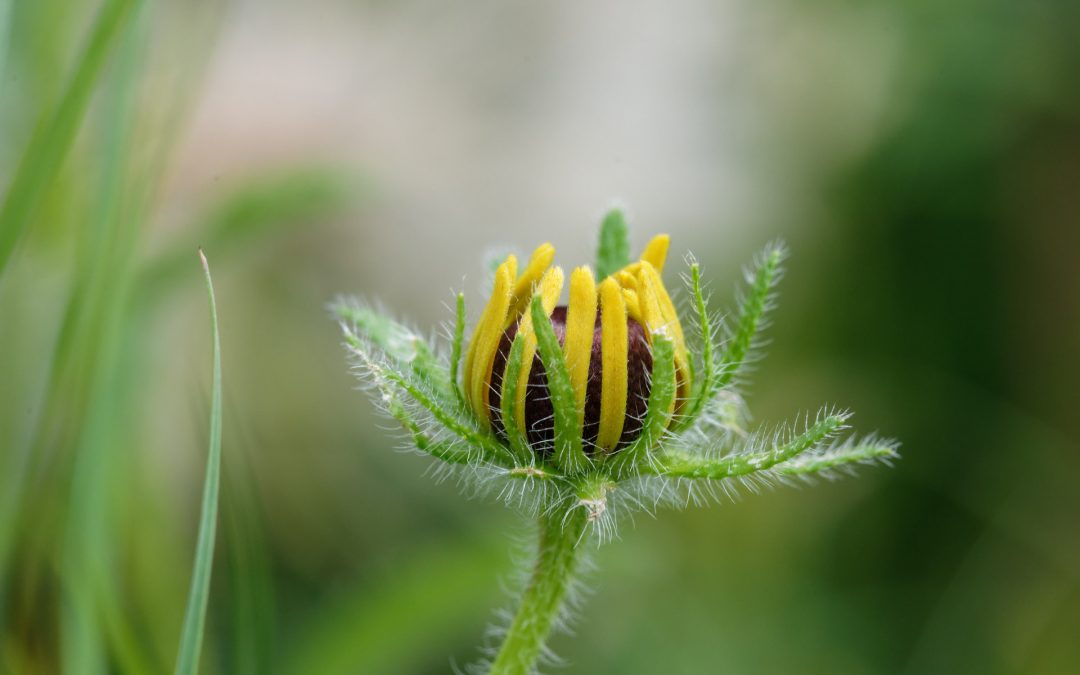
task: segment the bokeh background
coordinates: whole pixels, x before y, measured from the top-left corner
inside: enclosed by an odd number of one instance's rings
[[[718,302],[728,301],[742,265],[767,241],[783,236],[793,251],[768,349],[747,396],[759,424],[832,403],[857,410],[856,427],[902,439],[902,462],[849,479],[625,522],[620,539],[596,551],[591,596],[555,647],[571,673],[1080,673],[1080,398],[1080,4],[1069,0],[915,0],[908,2],[741,0],[491,2],[0,0],[0,253],[0,337],[0,672],[154,673],[172,670],[190,575],[206,448],[210,361],[209,323],[195,246],[204,246],[215,273],[223,338],[225,402],[224,478],[204,673],[442,673],[471,662],[520,565],[530,523],[486,499],[462,499],[456,485],[425,477],[428,460],[402,453],[350,376],[326,302],[341,291],[379,300],[427,330],[447,319],[452,289],[465,288],[474,316],[481,305],[486,253],[552,241],[566,265],[591,260],[599,217],[614,202],[627,207],[636,245],[661,230],[702,262]]]

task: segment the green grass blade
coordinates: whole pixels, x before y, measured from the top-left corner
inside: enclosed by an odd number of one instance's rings
[[[86,397],[77,434],[73,439],[69,502],[63,528],[64,612],[61,623],[61,654],[64,674],[87,675],[109,672],[107,653],[113,653],[129,672],[145,672],[146,662],[140,645],[134,639],[121,603],[122,593],[115,572],[116,530],[110,511],[110,500],[127,485],[122,477],[129,464],[122,454],[134,445],[124,438],[131,394],[125,369],[129,367],[124,343],[128,342],[126,309],[140,220],[136,209],[125,210],[125,190],[131,183],[139,66],[143,61],[144,31],[136,24],[123,35],[103,94],[102,112],[93,125],[101,128],[100,176],[99,203],[79,234],[87,241],[79,250],[78,265],[65,318],[75,318],[75,342],[57,341],[67,354],[99,364],[93,371],[84,370]]]
[[[213,364],[209,446],[196,554],[180,646],[175,671],[176,675],[193,675],[197,672],[206,616],[214,550],[220,479],[221,451],[221,371],[220,342],[215,298],[208,263],[200,248],[199,254],[203,265],[210,307],[213,344]]]
[[[628,264],[630,257],[629,234],[624,215],[619,209],[613,209],[605,217],[601,225],[596,264],[597,268],[597,279],[601,280]]]
[[[78,65],[54,112],[41,121],[24,152],[0,208],[0,273],[4,270],[18,242],[28,227],[34,209],[61,167],[70,149],[108,56],[131,19],[139,0],[107,0],[99,14],[85,50],[77,61]]]

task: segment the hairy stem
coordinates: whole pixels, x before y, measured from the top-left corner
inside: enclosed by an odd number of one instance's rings
[[[539,549],[535,565],[515,616],[490,670],[490,675],[516,675],[534,672],[534,666],[543,649],[551,630],[559,615],[580,559],[578,543],[587,524],[585,510],[574,509],[567,513],[560,510],[541,516]]]

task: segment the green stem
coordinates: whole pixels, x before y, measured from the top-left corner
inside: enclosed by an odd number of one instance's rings
[[[568,513],[560,510],[541,517],[539,549],[535,565],[515,616],[490,670],[490,675],[515,675],[531,673],[559,614],[580,559],[578,543],[582,536],[587,523],[585,509],[576,508]]]

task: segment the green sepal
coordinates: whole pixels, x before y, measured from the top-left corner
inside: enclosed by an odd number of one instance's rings
[[[582,446],[582,429],[575,396],[563,354],[549,317],[539,296],[534,296],[531,306],[531,315],[539,351],[545,372],[554,415],[554,463],[567,474],[576,474],[588,468],[589,463]]]
[[[386,396],[386,411],[409,432],[413,442],[417,449],[443,461],[453,464],[468,464],[473,458],[468,450],[457,447],[444,441],[435,441],[424,433],[419,425],[408,412],[394,390],[387,391],[384,388],[383,392]]]
[[[770,300],[774,287],[780,278],[782,270],[781,265],[785,256],[785,250],[782,244],[773,244],[766,248],[759,258],[757,263],[753,282],[746,296],[740,304],[738,321],[722,355],[723,371],[718,375],[715,387],[719,389],[730,383],[744,363],[753,345],[754,339],[762,326],[762,322],[770,304]]]
[[[746,475],[769,469],[813,448],[842,429],[849,414],[828,414],[817,421],[801,434],[769,451],[735,454],[719,458],[698,456],[683,452],[668,451],[656,457],[656,462],[639,467],[641,472],[680,478],[702,478],[715,480]]]
[[[366,306],[339,302],[332,306],[332,311],[337,318],[355,329],[357,333],[376,347],[390,359],[406,368],[431,387],[442,403],[464,406],[447,366],[437,358],[425,339],[409,328]]]
[[[362,366],[373,374],[376,385],[385,399],[391,400],[397,396],[397,390],[402,391],[431,415],[433,419],[468,445],[476,449],[475,458],[484,462],[510,468],[514,466],[513,458],[503,445],[487,433],[476,428],[475,422],[449,402],[441,400],[432,393],[430,383],[422,379],[418,381],[410,368],[403,368],[385,352],[386,361],[382,362],[369,352],[368,345],[361,337],[347,328],[345,334],[346,343],[360,360]],[[371,342],[377,349],[379,344]]]
[[[700,416],[705,408],[716,395],[720,388],[717,373],[713,335],[713,324],[708,312],[707,305],[702,288],[700,266],[694,262],[691,266],[691,288],[700,332],[701,352],[701,371],[699,377],[695,377],[691,395],[685,409],[676,422],[676,428],[682,429],[692,425]]]
[[[677,389],[674,359],[674,345],[671,339],[661,333],[654,333],[651,347],[653,363],[651,382],[647,411],[640,434],[630,445],[610,457],[611,472],[616,476],[623,476],[633,473],[635,468],[649,461],[651,451],[660,441],[671,418],[671,412]]]
[[[877,462],[888,462],[899,457],[897,441],[872,437],[859,442],[850,440],[835,447],[829,448],[819,453],[805,454],[776,468],[777,472],[784,475],[797,475],[802,476],[818,473],[824,473],[853,464],[865,464]]]
[[[451,351],[449,379],[459,405],[463,408],[467,407],[459,379],[459,372],[462,353],[463,349],[466,318],[465,296],[460,292],[456,294],[454,331]]]
[[[626,266],[630,261],[630,248],[628,227],[623,213],[618,209],[612,209],[604,218],[601,225],[596,261],[597,279],[602,280]]]
[[[502,387],[500,395],[500,409],[503,428],[511,449],[519,464],[530,465],[534,456],[517,422],[515,406],[518,390],[518,381],[522,365],[525,342],[522,336],[518,333],[513,341],[502,379]]]

